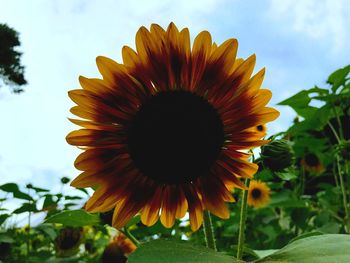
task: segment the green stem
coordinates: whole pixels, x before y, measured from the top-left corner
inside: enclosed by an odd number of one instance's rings
[[[350,233],[350,220],[349,213],[346,190],[345,187],[343,172],[342,171],[340,162],[339,155],[340,154],[336,153],[337,169],[339,180],[339,182],[342,194],[343,204],[345,212],[345,216],[346,230],[347,233]],[[341,132],[339,137],[337,132],[333,126],[329,121],[328,124],[337,140],[340,146],[343,139],[343,136]],[[336,116],[338,116],[337,113]]]
[[[205,236],[205,239],[207,247],[212,249],[216,251],[217,250],[216,245],[213,228],[211,219],[210,212],[207,210],[204,211],[203,224],[203,228]]]
[[[243,254],[243,248],[245,236],[245,226],[247,210],[247,204],[248,194],[248,190],[243,190],[242,193],[241,209],[240,214],[239,231],[238,244],[237,253],[237,257],[238,261],[241,261]],[[246,179],[245,181],[245,185],[248,189],[249,188],[250,180],[251,179]]]
[[[332,131],[339,145],[340,143],[341,145],[341,140],[333,125],[328,121],[328,124]]]
[[[331,108],[333,108],[333,111],[336,117],[337,122],[339,127],[339,134],[341,139],[345,138],[344,137],[343,133],[343,129],[341,121],[339,115],[335,106],[335,105]]]
[[[336,154],[337,166],[338,169],[337,169],[339,177],[340,185],[343,199],[343,203],[345,212],[346,232],[349,233],[350,233],[350,220],[348,207],[347,200],[346,192],[345,187],[343,176],[343,174],[341,170],[341,167],[338,154],[337,156]]]
[[[129,230],[130,229],[124,228],[123,232],[122,230],[121,232],[128,238],[138,247],[140,246],[140,242],[134,237],[136,236],[133,236]]]
[[[337,188],[340,187],[339,185],[337,173],[336,171],[337,169],[333,164],[332,169],[332,173],[334,177],[335,183]]]

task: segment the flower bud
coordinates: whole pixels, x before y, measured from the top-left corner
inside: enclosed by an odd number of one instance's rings
[[[281,171],[293,165],[295,157],[293,148],[292,147],[290,142],[286,140],[282,139],[278,140],[275,140],[266,145],[261,148],[261,157],[263,164],[264,167],[276,172]]]

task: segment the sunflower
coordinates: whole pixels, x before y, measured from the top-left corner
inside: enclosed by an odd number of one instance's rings
[[[135,250],[136,250],[136,248],[135,244],[131,242],[127,237],[122,234],[120,234],[114,238],[112,242],[108,245],[107,246],[104,251],[101,259],[102,263],[123,263],[127,262],[127,256]]]
[[[86,209],[91,212],[104,212],[114,208],[112,225],[117,228],[123,227],[136,213],[140,212],[142,223],[151,227],[159,218],[165,227],[172,227],[176,218],[182,218],[188,210],[191,227],[194,232],[201,226],[203,218],[203,210],[207,209],[215,215],[226,220],[230,215],[225,202],[234,202],[231,192],[234,187],[246,188],[239,178],[252,178],[257,169],[257,165],[248,161],[250,155],[241,151],[264,145],[267,141],[257,137],[258,133],[250,129],[269,122],[280,116],[277,110],[265,106],[273,95],[269,90],[260,88],[265,73],[264,68],[251,77],[255,63],[255,54],[245,60],[236,58],[237,39],[230,39],[218,46],[213,43],[209,32],[203,31],[196,36],[191,49],[189,29],[179,31],[172,22],[166,30],[156,24],[152,24],[149,32],[145,27],[141,27],[136,34],[136,51],[126,46],[122,48],[123,65],[105,57],[97,57],[97,66],[103,79],[91,79],[80,77],[81,89],[69,91],[69,96],[77,105],[70,111],[81,119],[70,120],[83,128],[69,133],[66,141],[85,150],[75,160],[75,167],[83,172],[70,184],[75,187],[95,187],[96,191],[86,204]]]
[[[58,256],[69,256],[75,254],[78,250],[80,245],[83,238],[83,230],[81,227],[77,228],[69,227],[67,227],[60,230],[58,235],[55,240],[55,245],[56,251]]]
[[[322,173],[325,169],[320,159],[316,154],[312,153],[307,153],[301,161],[301,165],[303,166],[306,171],[313,173],[318,174]]]
[[[270,199],[270,189],[265,183],[258,180],[252,180],[250,183],[248,191],[248,205],[256,208],[260,208],[265,206],[269,203]]]

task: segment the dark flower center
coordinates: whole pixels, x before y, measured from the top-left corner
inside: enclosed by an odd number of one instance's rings
[[[262,194],[260,189],[253,189],[251,192],[253,198],[255,199],[259,199],[261,197],[261,193]]]
[[[224,135],[223,124],[217,112],[208,101],[192,93],[184,91],[169,91],[165,92],[161,92],[151,98],[143,105],[137,113],[128,130],[128,145],[131,157],[137,167],[142,173],[158,182],[169,184],[175,184],[179,183],[190,182],[202,175],[206,175],[217,158],[220,152],[224,142]]]
[[[315,166],[319,165],[319,160],[317,156],[314,154],[310,153],[305,156],[305,161],[307,165],[311,166]]]
[[[264,129],[263,125],[258,125],[257,128],[257,130],[261,132],[261,131],[265,130]]]
[[[67,250],[72,248],[76,245],[77,245],[80,240],[81,236],[80,230],[76,229],[65,229],[63,230],[62,230],[56,241],[58,246],[61,250]]]

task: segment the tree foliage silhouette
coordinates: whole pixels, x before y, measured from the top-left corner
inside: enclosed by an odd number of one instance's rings
[[[16,46],[20,46],[19,36],[18,32],[11,28],[5,24],[0,24],[0,80],[1,78],[0,86],[6,85],[10,87],[13,92],[18,93],[22,92],[24,90],[21,86],[26,84],[27,82],[24,76],[24,66],[21,65],[21,55],[23,54],[15,50]]]

